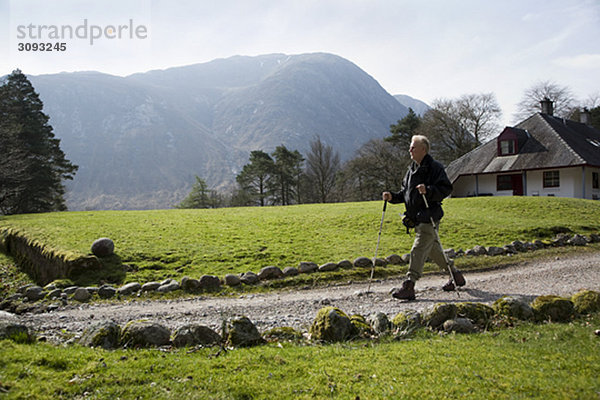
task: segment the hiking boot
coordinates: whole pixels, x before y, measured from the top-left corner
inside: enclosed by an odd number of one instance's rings
[[[414,288],[415,284],[412,280],[405,280],[402,285],[401,289],[396,288],[392,290],[392,297],[402,300],[415,300],[415,292]]]
[[[464,277],[460,271],[454,268],[452,268],[452,274],[456,283],[457,286],[460,287],[464,286],[466,283],[466,281]],[[457,288],[455,286],[452,278],[450,278],[448,282],[442,287],[443,291],[453,291]]]

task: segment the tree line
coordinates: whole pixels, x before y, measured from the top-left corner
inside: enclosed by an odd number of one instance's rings
[[[421,134],[430,138],[432,156],[446,165],[500,133],[501,129],[499,123],[502,113],[493,93],[465,94],[455,99],[435,99],[430,108],[420,117],[411,108],[405,117],[390,126],[389,136],[368,141],[355,154],[353,158],[342,163],[333,146],[325,143],[317,136],[312,139],[306,158],[296,150],[289,150],[283,145],[278,146],[272,154],[259,150],[251,151],[248,162],[236,177],[237,189],[228,197],[206,189],[206,184],[199,176],[191,193],[178,207],[189,208],[191,199],[196,199],[195,206],[201,208],[231,206],[258,206],[374,200],[380,198],[380,193],[385,190],[398,190],[405,171],[410,162],[408,150],[413,135]],[[556,116],[577,120],[582,109],[589,111],[591,116],[591,125],[600,130],[600,96],[590,96],[581,108],[568,88],[549,81],[541,81],[526,90],[518,106],[518,111],[514,117],[516,123],[540,111],[540,101],[547,98],[554,102]]]

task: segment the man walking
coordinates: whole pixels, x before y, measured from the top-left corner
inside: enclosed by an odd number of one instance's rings
[[[416,135],[412,139],[409,151],[412,161],[404,178],[400,192],[383,192],[383,200],[392,203],[405,203],[406,211],[403,221],[408,228],[414,226],[416,235],[410,254],[410,261],[407,279],[403,283],[401,288],[392,290],[392,296],[398,299],[415,300],[415,282],[422,277],[424,264],[428,256],[441,268],[445,270],[450,269],[454,278],[449,280],[443,287],[444,291],[455,291],[455,285],[464,286],[466,282],[462,274],[453,265],[453,261],[447,261],[437,233],[443,213],[441,205],[442,200],[452,192],[452,185],[447,176],[443,166],[429,155],[430,143],[426,136]]]

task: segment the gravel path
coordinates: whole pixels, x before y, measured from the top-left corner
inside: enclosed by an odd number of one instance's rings
[[[34,327],[51,341],[57,340],[63,330],[79,335],[92,321],[109,319],[123,325],[132,320],[143,318],[158,322],[173,330],[185,324],[193,322],[207,325],[220,332],[221,321],[225,318],[236,315],[244,315],[251,319],[261,331],[278,326],[290,326],[302,329],[308,329],[318,310],[327,305],[337,306],[348,314],[361,314],[365,316],[378,312],[384,312],[391,318],[400,311],[407,309],[421,310],[439,302],[473,301],[490,304],[504,295],[520,295],[531,299],[540,295],[552,294],[569,296],[583,288],[600,291],[600,253],[575,254],[555,259],[529,262],[491,271],[464,273],[468,284],[458,292],[444,292],[440,289],[448,277],[440,275],[428,275],[417,283],[417,300],[409,302],[394,300],[389,293],[391,289],[400,285],[403,278],[373,281],[370,292],[366,294],[367,284],[340,285],[317,289],[289,291],[268,294],[246,295],[235,298],[198,297],[178,300],[145,301],[133,300],[118,304],[83,304],[76,307],[72,306],[43,314],[27,314],[20,317],[21,321]]]

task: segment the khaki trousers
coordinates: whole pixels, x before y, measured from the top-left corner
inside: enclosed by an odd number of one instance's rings
[[[428,256],[443,270],[448,269],[448,262],[443,252],[443,248],[440,242],[437,232],[439,228],[439,220],[434,226],[430,223],[421,223],[415,226],[415,232],[416,236],[410,254],[410,261],[407,276],[411,281],[415,282],[422,277],[425,262]]]

